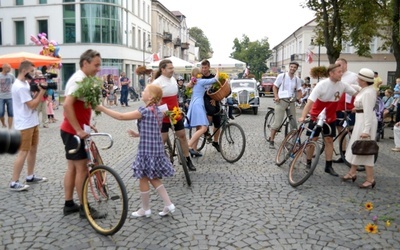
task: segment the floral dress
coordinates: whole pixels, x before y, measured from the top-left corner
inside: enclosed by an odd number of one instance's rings
[[[170,161],[166,156],[164,146],[161,135],[161,127],[163,114],[155,105],[148,107],[141,107],[137,110],[142,114],[142,118],[138,120],[138,127],[140,138],[137,156],[133,163],[132,168],[134,173],[133,176],[139,179],[146,177],[150,179],[174,176],[175,171]]]

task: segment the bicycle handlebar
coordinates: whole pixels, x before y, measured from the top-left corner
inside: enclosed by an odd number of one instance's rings
[[[91,133],[90,132],[89,137],[96,136],[107,136],[109,138],[110,142],[110,144],[106,147],[100,148],[103,149],[108,149],[112,147],[113,143],[113,139],[111,135],[107,133]],[[69,150],[68,152],[69,154],[73,154],[77,152],[81,146],[81,140],[79,136],[75,135],[74,136],[74,137],[77,142],[77,147]],[[85,140],[89,140],[89,138],[85,138]]]

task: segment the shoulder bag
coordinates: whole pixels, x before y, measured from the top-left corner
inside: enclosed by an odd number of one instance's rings
[[[357,140],[353,143],[351,148],[353,155],[374,155],[378,153],[379,149],[379,147],[376,141],[375,140],[365,139],[360,139],[362,140]]]

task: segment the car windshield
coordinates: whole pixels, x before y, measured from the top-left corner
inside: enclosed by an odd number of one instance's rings
[[[255,88],[255,83],[251,82],[233,82],[232,84],[232,88],[242,87]]]
[[[267,77],[269,78],[262,78],[262,83],[267,84],[268,83],[269,84],[273,84],[275,82],[276,78],[272,77]]]

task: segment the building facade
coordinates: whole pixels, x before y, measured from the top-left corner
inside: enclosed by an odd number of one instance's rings
[[[62,68],[58,71],[59,77],[60,89],[64,89],[66,81],[79,67],[79,57],[86,49],[93,49],[99,51],[102,57],[102,70],[99,75],[111,73],[118,76],[124,70],[132,81],[134,87],[138,86],[138,77],[135,73],[135,69],[139,66],[149,62],[153,53],[157,53],[161,59],[167,56],[177,56],[185,60],[189,59],[189,39],[186,24],[185,15],[177,16],[163,6],[160,2],[151,0],[0,0],[0,54],[5,54],[24,51],[34,53],[38,53],[43,49],[31,40],[31,36],[36,37],[40,33],[46,33],[48,41],[54,40],[58,45],[60,55],[62,59]]]
[[[310,69],[316,66],[329,66],[329,61],[326,52],[326,48],[322,45],[319,46],[315,44],[315,40],[316,36],[314,30],[316,26],[316,22],[313,20],[298,29],[272,49],[272,55],[267,61],[267,66],[271,72],[286,72],[289,68],[289,62],[293,60],[299,62],[298,76],[303,79],[308,76],[310,76]],[[383,84],[391,84],[395,82],[395,74],[396,64],[394,56],[390,51],[379,51],[378,48],[382,45],[382,41],[378,38],[374,38],[370,44],[372,58],[362,57],[355,54],[355,50],[350,44],[343,44],[343,49],[340,57],[345,58],[348,62],[348,70],[358,73],[357,72],[362,68],[369,68],[374,71],[378,72],[383,81]],[[311,52],[312,62],[307,61],[307,55]],[[311,79],[311,83],[315,83],[318,79]]]

